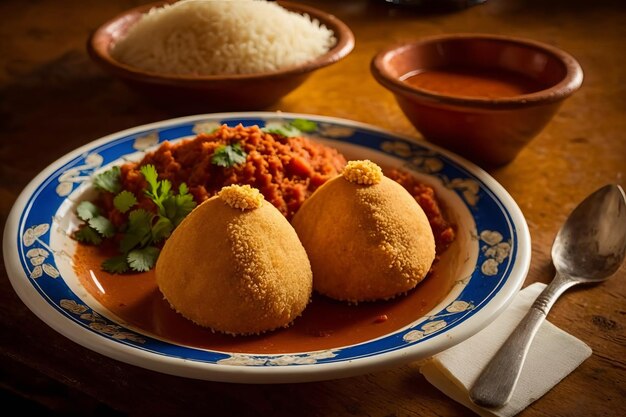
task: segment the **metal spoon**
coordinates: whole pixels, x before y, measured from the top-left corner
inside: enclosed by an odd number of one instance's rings
[[[513,392],[532,340],[551,307],[559,296],[567,289],[577,284],[588,283],[596,283],[606,279],[616,272],[625,258],[626,250],[626,195],[620,185],[607,185],[590,195],[575,208],[559,231],[553,244],[551,255],[556,271],[555,278],[537,298],[526,315],[479,376],[469,392],[472,401],[478,405],[491,408],[498,408],[507,403]]]

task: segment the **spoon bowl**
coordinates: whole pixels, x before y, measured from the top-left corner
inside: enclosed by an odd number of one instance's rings
[[[626,196],[622,188],[617,185],[606,185],[581,202],[570,215],[557,235],[552,248],[552,258],[555,268],[559,273],[564,274],[583,282],[594,282],[601,281],[614,274],[623,262],[626,252],[626,211],[625,206]]]
[[[576,207],[559,231],[553,244],[551,255],[556,271],[556,276],[535,301],[524,318],[490,361],[474,383],[469,394],[473,402],[484,407],[499,408],[508,402],[513,392],[532,341],[548,312],[559,296],[567,289],[577,284],[602,282],[615,273],[626,257],[626,195],[620,186],[611,184],[601,188],[589,196]]]

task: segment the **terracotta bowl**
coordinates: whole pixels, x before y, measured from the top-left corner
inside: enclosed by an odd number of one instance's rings
[[[380,51],[371,61],[371,70],[376,80],[393,93],[403,112],[421,134],[428,140],[451,150],[487,167],[494,167],[508,163],[547,125],[563,101],[581,86],[584,74],[577,61],[569,54],[552,46],[529,40],[486,34],[452,34],[424,38],[413,42],[392,46]],[[470,94],[462,88],[452,91],[428,89],[408,83],[407,77],[432,70],[443,71],[468,71],[489,78],[501,74],[513,75],[533,83],[535,89],[514,95],[501,97],[488,97],[486,91],[481,90]]]
[[[153,101],[173,107],[201,111],[251,110],[261,109],[271,105],[296,88],[314,71],[337,62],[349,54],[354,46],[354,36],[348,26],[331,14],[300,4],[280,0],[279,4],[288,10],[308,15],[317,20],[333,31],[337,40],[336,45],[324,55],[300,65],[275,71],[241,75],[183,76],[148,72],[116,61],[110,54],[113,44],[125,35],[130,27],[152,8],[171,2],[158,2],[131,9],[106,22],[90,36],[87,47],[90,57],[104,69]]]

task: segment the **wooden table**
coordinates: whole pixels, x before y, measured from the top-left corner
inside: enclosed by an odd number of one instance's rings
[[[624,174],[626,155],[626,53],[626,10],[619,1],[529,0],[490,0],[479,6],[448,12],[404,9],[385,4],[383,0],[306,2],[335,13],[352,28],[358,41],[350,57],[331,67],[316,72],[305,84],[269,109],[334,116],[366,122],[422,140],[403,115],[390,94],[375,82],[368,71],[372,54],[389,43],[432,34],[452,32],[487,32],[527,37],[559,46],[577,57],[585,71],[584,87],[566,102],[547,128],[510,165],[490,172],[516,200],[525,215],[532,235],[533,259],[526,285],[535,281],[548,282],[553,274],[549,255],[552,239],[567,214],[586,195],[610,181],[626,185]],[[202,414],[249,416],[266,415],[335,416],[458,416],[472,413],[440,393],[421,376],[415,364],[343,380],[274,386],[223,384],[172,377],[121,363],[83,348],[50,329],[23,305],[9,284],[4,268],[0,268],[0,301],[2,398],[27,410],[44,410],[85,415],[145,415]],[[0,3],[0,212],[2,225],[18,193],[39,171],[69,151],[96,138],[128,127],[173,117],[171,113],[149,106],[90,62],[84,49],[88,34],[108,18],[143,1],[135,0],[75,0],[33,1],[6,0]],[[620,416],[626,407],[626,332],[626,267],[622,267],[615,278],[599,286],[569,291],[552,310],[549,320],[589,344],[594,354],[559,385],[523,412],[522,416]]]

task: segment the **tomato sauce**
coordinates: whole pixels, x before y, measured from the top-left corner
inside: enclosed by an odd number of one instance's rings
[[[351,305],[315,295],[312,302],[290,328],[273,331],[259,336],[232,336],[220,334],[194,324],[174,311],[158,289],[153,272],[114,275],[102,271],[100,265],[106,259],[117,255],[114,239],[99,247],[78,244],[75,256],[75,270],[84,288],[122,323],[139,329],[144,333],[180,344],[209,349],[243,353],[288,353],[326,349],[358,343],[380,337],[410,324],[436,306],[451,290],[454,274],[447,270],[448,263],[442,260],[437,261],[428,277],[406,296],[400,296],[392,300]],[[154,152],[147,154],[141,163],[129,163],[121,167],[122,187],[136,194],[141,208],[150,209],[151,202],[142,194],[146,184],[138,168],[144,164],[154,164],[161,178],[169,179],[175,187],[185,181],[198,203],[205,200],[224,186],[235,182],[257,187],[288,219],[317,187],[340,172],[346,159],[335,150],[302,138],[281,138],[264,133],[257,127],[222,127],[213,133],[175,144],[164,143]],[[425,211],[435,235],[438,255],[454,257],[454,252],[445,249],[454,242],[455,230],[446,220],[432,188],[420,183],[409,174],[392,169],[387,175],[407,189]],[[246,163],[228,168],[218,167],[210,161],[216,147],[233,142],[239,142],[248,155]],[[122,224],[126,219],[113,207],[113,194],[104,196],[100,202],[113,224]]]
[[[194,324],[173,310],[158,289],[153,271],[142,273],[115,275],[101,271],[100,264],[106,258],[115,254],[114,249],[109,253],[100,247],[78,245],[75,257],[75,270],[83,287],[122,323],[137,328],[143,333],[179,344],[200,348],[240,353],[256,353],[260,354],[291,353],[334,348],[367,341],[400,329],[426,314],[449,293],[454,283],[454,274],[447,270],[448,261],[443,260],[437,263],[427,278],[405,296],[399,296],[392,300],[351,305],[314,294],[312,301],[290,327],[265,333],[259,336],[234,336],[220,334]],[[455,249],[451,247],[442,257],[454,256]]]
[[[450,68],[424,71],[408,75],[403,81],[413,86],[426,90],[447,95],[456,96],[492,98],[502,98],[528,94],[539,91],[545,88],[541,83],[529,77],[512,71],[459,68]]]

